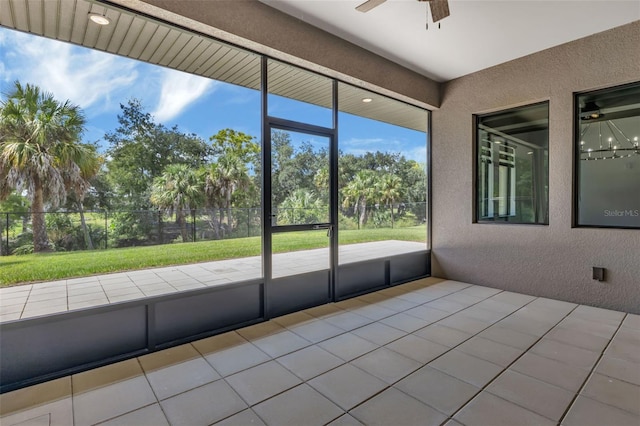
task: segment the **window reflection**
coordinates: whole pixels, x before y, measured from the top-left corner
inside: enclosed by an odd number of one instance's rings
[[[548,224],[548,103],[534,105],[476,117],[477,129],[477,193],[476,220],[481,221],[542,224]]]

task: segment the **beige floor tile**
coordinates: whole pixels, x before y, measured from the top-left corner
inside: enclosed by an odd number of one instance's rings
[[[297,326],[303,325],[317,319],[315,317],[305,312],[295,312],[290,314],[284,315],[273,319],[272,321],[284,327],[289,328]]]
[[[327,426],[363,426],[363,424],[359,421],[349,414],[345,414],[328,424]]]
[[[233,388],[249,405],[253,405],[295,386],[301,383],[301,380],[275,361],[270,361],[227,377],[226,380]]]
[[[121,415],[156,402],[156,399],[149,384],[144,376],[141,376],[126,380],[81,393],[76,393],[74,387],[73,406],[75,424],[82,425],[86,425],[93,424],[117,417]]]
[[[200,357],[199,358],[157,369],[147,372],[147,378],[158,400],[162,400],[183,392],[217,380],[220,376],[206,360]]]
[[[623,322],[622,323],[622,327],[625,328],[629,328],[637,330],[640,330],[640,315],[634,314],[627,314]]]
[[[594,352],[601,353],[609,342],[609,339],[601,337],[588,333],[577,330],[573,330],[562,327],[556,327],[548,333],[545,337],[546,338],[564,343],[570,345],[589,350]]]
[[[343,364],[343,360],[318,346],[314,345],[286,355],[277,359],[277,361],[303,380],[308,380],[316,376],[324,373]]]
[[[413,359],[423,364],[427,363],[451,349],[448,347],[410,334],[384,346],[409,358]]]
[[[377,321],[395,314],[398,312],[396,311],[382,306],[372,305],[367,305],[359,308],[350,310],[352,312],[370,319],[370,320]]]
[[[418,425],[425,426],[434,425],[439,425],[447,418],[443,414],[396,389],[390,388],[372,398],[349,413],[364,424],[369,425],[379,425],[384,426],[393,425],[397,426],[412,425]]]
[[[458,303],[469,307],[476,304],[486,298],[483,297],[472,295],[465,293],[463,289],[462,291],[451,294],[440,299],[444,301],[450,301]]]
[[[274,358],[290,353],[305,347],[311,345],[309,341],[286,329],[283,331],[260,338],[251,340],[251,342],[261,350]]]
[[[267,321],[236,330],[237,333],[244,338],[250,341],[256,339],[268,336],[286,330],[286,328],[280,325],[273,321]]]
[[[584,332],[608,339],[611,339],[617,329],[617,327],[613,325],[591,321],[580,318],[569,316],[560,322],[559,325],[561,327]]]
[[[492,324],[504,318],[507,314],[500,312],[492,311],[481,307],[477,306],[472,306],[466,309],[462,313],[466,316],[472,318],[478,319],[485,322]]]
[[[536,426],[555,425],[556,423],[548,419],[491,394],[487,392],[482,392],[464,407],[454,416],[454,420],[466,425],[491,426]]]
[[[634,363],[640,363],[640,343],[636,343],[626,340],[618,339],[617,336],[613,340],[610,345],[607,349],[605,353],[610,356],[623,359],[630,361]]]
[[[563,363],[581,368],[591,369],[594,365],[599,357],[598,353],[559,342],[547,339],[543,339],[531,348],[531,352],[548,358],[554,359]]]
[[[334,315],[325,318],[325,321],[346,331],[350,331],[363,326],[369,324],[373,322],[373,320],[351,312],[342,311]]]
[[[323,320],[314,319],[314,320],[297,326],[289,327],[289,330],[303,338],[313,343],[316,343],[344,333],[346,331]]]
[[[382,307],[393,310],[397,312],[402,312],[417,306],[421,304],[419,302],[402,298],[397,297],[393,297],[385,300],[381,302],[376,303],[376,305]]]
[[[450,313],[437,309],[428,307],[424,305],[422,305],[408,310],[403,313],[413,316],[423,320],[431,324],[440,320],[450,315]]]
[[[344,414],[343,410],[307,384],[302,384],[296,387],[263,402],[253,407],[253,409],[268,425],[324,425]]]
[[[528,334],[519,332],[515,330],[504,327],[498,325],[494,325],[478,334],[478,337],[486,338],[492,341],[500,343],[519,349],[525,350],[532,346],[538,339],[538,337]]]
[[[630,413],[617,408],[591,399],[584,396],[578,396],[576,400],[562,422],[562,426],[601,426],[605,425],[626,426],[638,426],[640,419],[636,416]]]
[[[346,333],[322,342],[317,345],[337,356],[345,361],[350,361],[360,356],[377,349],[379,346],[352,333]]]
[[[376,394],[387,387],[386,383],[379,379],[350,364],[346,364],[308,381],[308,384],[345,410],[349,410]]]
[[[513,304],[496,299],[493,297],[484,300],[475,305],[477,307],[486,310],[505,315],[509,315],[513,313],[523,306],[525,304]]]
[[[59,379],[48,381],[43,383],[9,392],[0,395],[0,416],[4,416],[15,412],[27,410],[33,407],[50,403],[67,398],[71,397],[72,392],[71,381],[71,377],[64,377]]]
[[[437,324],[433,324],[415,332],[413,334],[419,337],[444,345],[450,347],[454,347],[465,341],[474,335],[473,334]]]
[[[636,415],[640,422],[640,386],[595,373],[590,377],[581,393],[586,396],[597,401],[617,407]]]
[[[414,316],[408,315],[404,313],[398,313],[398,314],[382,319],[380,322],[384,324],[408,333],[411,333],[427,326],[432,322],[426,321],[421,319]]]
[[[601,358],[601,359],[595,370],[595,372],[634,384],[640,386],[640,363],[636,363],[624,359],[616,358],[606,355]]]
[[[190,344],[184,344],[167,349],[142,356],[138,358],[141,366],[145,373],[150,373],[156,370],[165,368],[201,357],[201,354]]]
[[[247,405],[224,380],[219,380],[175,396],[161,402],[162,408],[171,425],[176,425],[203,426],[211,424],[231,416],[247,408]]]
[[[137,359],[131,359],[80,373],[71,376],[74,395],[92,390],[115,383],[143,375],[143,371]]]
[[[459,345],[456,349],[465,353],[501,366],[506,367],[518,358],[523,352],[523,350],[518,349],[480,337],[476,336]]]
[[[519,293],[517,293],[506,291],[504,291],[491,296],[489,300],[491,300],[508,304],[519,307],[531,302],[536,299],[535,297]]]
[[[156,403],[115,418],[101,424],[101,426],[170,426],[160,406]]]
[[[511,370],[507,370],[489,385],[485,390],[489,392],[555,421],[559,421],[573,399],[574,393],[546,383]]]
[[[425,366],[399,382],[394,386],[397,388],[443,413],[451,415],[470,400],[480,389],[428,366]]]
[[[305,310],[304,312],[317,318],[323,319],[344,311],[332,303],[328,304],[319,306]]]
[[[353,329],[352,333],[369,341],[378,345],[385,345],[406,335],[407,333],[405,332],[378,322],[376,322],[354,330]]]
[[[583,305],[581,305],[571,312],[571,317],[580,318],[600,323],[604,323],[618,327],[626,315],[622,312],[600,308]]]
[[[491,323],[486,322],[473,318],[468,317],[464,315],[464,311],[456,314],[439,321],[437,324],[443,326],[456,329],[467,333],[474,334],[478,333],[491,325]]]
[[[250,409],[245,410],[240,412],[219,422],[215,423],[216,426],[267,426],[257,415],[254,411]]]
[[[205,358],[215,369],[218,373],[224,377],[255,366],[271,360],[271,357],[263,352],[252,344],[247,342],[241,345],[204,356]]]
[[[565,364],[555,360],[531,353],[526,353],[509,368],[514,370],[540,380],[573,392],[577,392],[584,382],[589,374],[589,370]]]
[[[448,352],[430,363],[428,365],[473,385],[477,387],[483,387],[504,369],[499,366],[456,350],[455,349]]]
[[[381,379],[389,384],[393,384],[419,368],[422,364],[416,361],[384,347],[378,349],[352,361],[351,364]]]
[[[482,298],[488,298],[497,294],[501,293],[503,290],[498,289],[484,286],[477,285],[473,285],[467,287],[460,291],[461,293]]]
[[[448,313],[453,314],[462,310],[468,307],[469,305],[464,303],[460,303],[452,300],[447,300],[445,295],[445,297],[425,303],[423,306],[433,309],[437,309]]]
[[[0,424],[8,426],[67,426],[73,424],[73,410],[72,399],[71,396],[41,405],[33,406],[27,410],[12,413],[5,416],[0,416]]]
[[[533,336],[540,337],[548,332],[553,326],[553,324],[527,319],[521,316],[517,312],[497,322],[496,325],[503,327],[509,328],[522,333],[529,334]]]

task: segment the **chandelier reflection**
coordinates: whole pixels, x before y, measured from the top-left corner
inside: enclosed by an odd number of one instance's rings
[[[640,148],[638,136],[629,137],[611,120],[605,120],[595,123],[589,123],[583,124],[583,128],[580,137],[580,159],[584,161],[609,160],[624,158],[629,158],[635,155],[640,155]],[[603,136],[603,130],[609,135],[610,136]],[[588,144],[585,140],[589,140]]]

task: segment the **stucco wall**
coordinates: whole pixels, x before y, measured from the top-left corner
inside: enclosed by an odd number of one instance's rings
[[[433,275],[531,294],[591,305],[640,313],[640,230],[594,229],[572,228],[573,92],[589,90],[640,80],[640,20],[631,24],[550,49],[445,83],[441,108],[433,114],[433,141],[432,148],[433,170],[432,219]],[[492,111],[548,99],[550,110],[550,165],[549,226],[538,226],[472,223],[472,197],[473,193],[472,114]],[[591,279],[591,266],[607,267],[607,280],[603,284]]]

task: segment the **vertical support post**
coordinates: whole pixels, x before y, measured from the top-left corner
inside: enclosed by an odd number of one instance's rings
[[[105,251],[108,247],[108,210],[105,210],[104,224],[105,224],[104,229],[105,247]]]
[[[196,209],[192,209],[192,226],[193,242],[197,241],[196,240]]]
[[[6,255],[9,255],[9,214],[7,211],[6,216]]]

